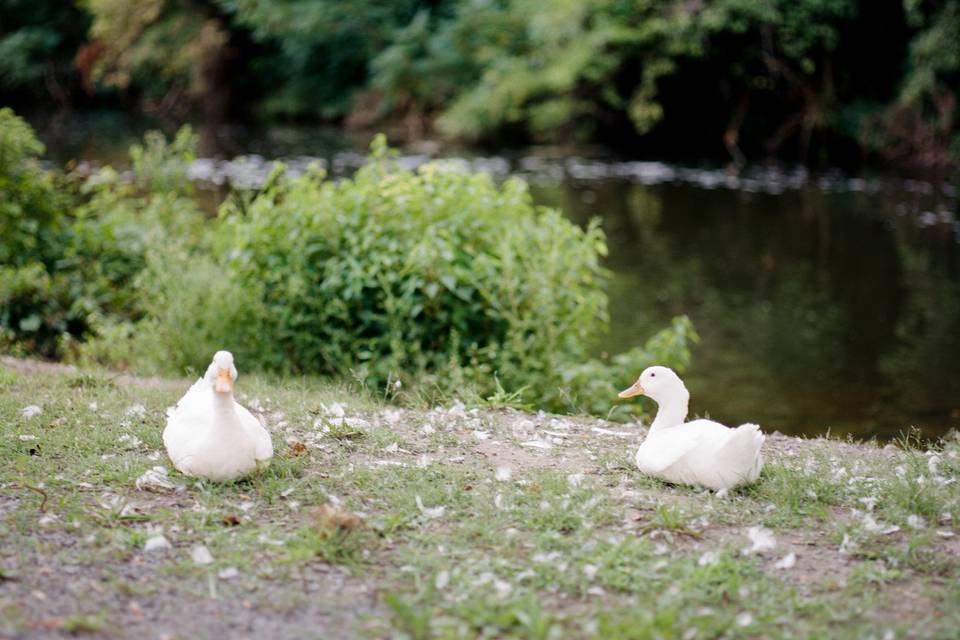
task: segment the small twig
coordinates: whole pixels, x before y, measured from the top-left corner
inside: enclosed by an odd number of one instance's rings
[[[659,526],[653,523],[648,523],[638,527],[637,531],[642,535],[648,535],[658,531],[667,533],[671,533],[679,535],[687,536],[694,539],[701,540],[703,539],[703,535],[691,529],[684,527],[671,528]]]
[[[49,497],[47,493],[44,489],[30,485],[26,484],[19,485],[23,488],[28,489],[40,494],[43,498],[41,503],[38,509],[40,512],[44,512]]]

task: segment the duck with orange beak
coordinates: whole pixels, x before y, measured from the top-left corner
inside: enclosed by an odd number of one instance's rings
[[[267,465],[274,452],[270,435],[261,422],[234,399],[233,390],[238,375],[232,354],[227,351],[217,351],[204,376],[197,381],[168,413],[168,419],[163,438],[168,455],[176,468],[186,475],[222,482],[235,480]]]
[[[761,450],[765,437],[757,425],[748,423],[733,429],[711,420],[702,419],[686,422],[690,395],[684,383],[674,371],[664,366],[653,366],[645,369],[635,383],[617,395],[623,399],[644,395],[658,403],[658,411],[645,439],[636,454],[636,463],[642,472],[669,482],[702,486],[719,491],[756,481],[760,474],[763,464]]]

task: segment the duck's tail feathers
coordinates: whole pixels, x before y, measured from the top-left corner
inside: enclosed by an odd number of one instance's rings
[[[762,447],[766,437],[761,431],[758,425],[750,423],[745,423],[736,428],[733,435],[724,447],[724,454],[730,457],[730,463],[737,468],[746,469],[742,482],[751,482],[756,480],[759,476],[763,466]]]

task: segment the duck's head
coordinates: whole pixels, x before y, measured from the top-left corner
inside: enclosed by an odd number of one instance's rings
[[[218,351],[215,355],[205,374],[205,378],[213,384],[214,392],[225,393],[232,392],[234,384],[238,376],[238,372],[234,364],[234,359],[232,353],[225,351]]]
[[[684,384],[677,374],[668,367],[660,366],[652,366],[645,369],[635,383],[617,395],[621,398],[628,398],[640,395],[646,395],[660,404],[672,399],[682,397],[689,398],[689,394]]]

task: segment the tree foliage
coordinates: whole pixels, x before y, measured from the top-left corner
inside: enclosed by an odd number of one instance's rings
[[[958,92],[960,0],[904,0],[900,3],[874,3],[863,0],[545,0],[319,0],[307,3],[296,0],[81,0],[83,11],[51,0],[0,0],[0,93],[45,87],[62,104],[81,83],[89,93],[133,95],[147,110],[184,115],[192,109],[215,120],[237,115],[373,122],[378,118],[415,118],[448,137],[477,142],[581,141],[612,142],[633,149],[669,150],[683,144],[687,153],[728,154],[737,164],[749,156],[773,154],[814,161],[825,155],[873,153],[898,160],[944,165],[958,158]],[[63,79],[72,57],[79,83]]]

